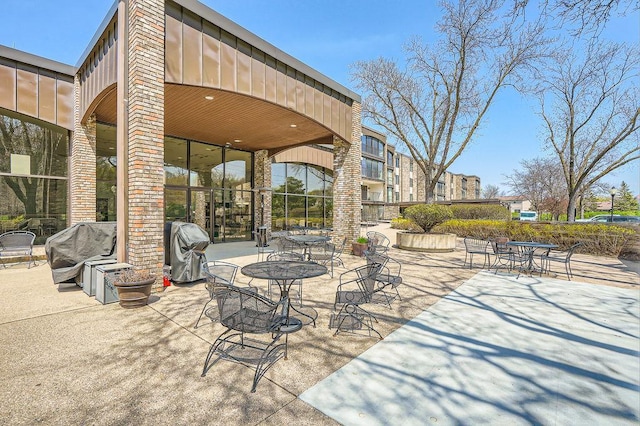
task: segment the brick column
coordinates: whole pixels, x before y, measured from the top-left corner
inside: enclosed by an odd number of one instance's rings
[[[335,241],[340,241],[346,236],[349,243],[354,241],[360,235],[361,207],[361,194],[360,190],[361,174],[361,104],[354,102],[352,106],[352,114],[353,120],[351,142],[346,142],[334,136],[334,159],[333,170],[334,174],[333,191],[333,236]]]
[[[164,52],[165,4],[164,0],[128,0],[128,108],[127,112],[128,138],[127,178],[128,182],[128,224],[127,229],[128,243],[127,260],[138,270],[147,270],[157,274],[160,282],[164,260],[163,245],[164,204],[164,185],[163,180],[164,166]]]
[[[95,115],[91,115],[84,124],[80,122],[79,108],[80,102],[80,76],[76,75],[74,79],[74,102],[75,106],[74,121],[74,132],[71,140],[70,177],[70,204],[69,208],[70,218],[70,226],[79,222],[96,221],[96,128]]]
[[[270,158],[267,150],[256,151],[254,155],[254,176],[255,188],[271,188],[271,158]],[[261,225],[261,220],[264,220],[264,224],[268,229],[269,233],[271,229],[271,206],[272,194],[271,190],[266,192],[255,192],[254,216],[255,218],[255,228]],[[261,201],[264,200],[264,215],[261,219]]]

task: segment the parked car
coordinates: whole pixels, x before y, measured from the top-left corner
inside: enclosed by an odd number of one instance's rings
[[[601,215],[597,215],[587,219],[577,219],[576,222],[612,222],[612,216],[609,214],[605,214]],[[636,216],[613,215],[613,222],[623,222],[640,223],[640,217]]]

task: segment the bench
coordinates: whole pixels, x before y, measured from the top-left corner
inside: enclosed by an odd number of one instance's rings
[[[35,265],[32,254],[33,243],[35,239],[35,233],[28,231],[9,231],[0,235],[0,262],[5,269],[6,267],[3,258],[21,256],[28,256],[28,268],[30,268],[32,263]]]

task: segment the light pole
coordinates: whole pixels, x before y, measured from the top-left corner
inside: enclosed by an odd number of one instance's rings
[[[610,222],[613,222],[614,201],[614,198],[617,192],[616,188],[614,187],[612,187],[609,192],[611,196],[611,203],[610,218]]]

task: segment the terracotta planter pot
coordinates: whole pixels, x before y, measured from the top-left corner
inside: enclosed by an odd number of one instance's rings
[[[135,308],[147,305],[152,287],[157,278],[153,277],[145,280],[134,282],[118,283],[114,283],[115,287],[117,288],[120,306],[124,308]]]
[[[353,255],[361,257],[363,256],[368,247],[368,243],[361,243],[353,242],[352,245],[352,249]]]

